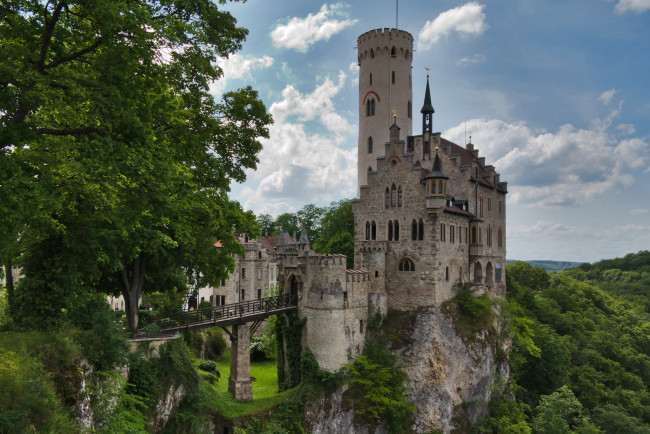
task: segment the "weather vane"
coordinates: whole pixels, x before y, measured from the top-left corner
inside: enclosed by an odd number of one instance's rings
[[[429,74],[430,68],[426,67],[424,67],[427,72],[427,78],[429,78]]]

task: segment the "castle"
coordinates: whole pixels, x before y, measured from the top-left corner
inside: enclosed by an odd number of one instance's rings
[[[358,38],[359,92],[358,182],[360,195],[353,202],[355,225],[355,269],[347,269],[344,255],[320,255],[311,250],[305,232],[299,236],[263,237],[257,240],[240,239],[247,253],[238,259],[235,273],[218,287],[204,289],[200,297],[208,298],[218,305],[259,298],[279,283],[284,292],[296,295],[299,315],[307,319],[303,333],[303,346],[310,348],[323,369],[335,372],[363,350],[367,322],[377,313],[386,314],[388,310],[410,311],[439,305],[454,296],[454,287],[469,283],[478,294],[488,291],[496,296],[505,297],[505,237],[507,184],[470,143],[463,147],[446,140],[433,130],[433,109],[428,78],[421,111],[422,135],[412,136],[412,75],[413,37],[407,32],[395,29],[377,29],[365,33]]]

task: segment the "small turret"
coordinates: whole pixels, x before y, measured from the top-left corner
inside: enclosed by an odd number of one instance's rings
[[[436,152],[434,160],[433,168],[425,178],[426,186],[426,206],[429,212],[436,214],[441,209],[443,209],[446,203],[446,182],[449,178],[442,173],[441,162],[438,152],[438,147],[436,147]]]

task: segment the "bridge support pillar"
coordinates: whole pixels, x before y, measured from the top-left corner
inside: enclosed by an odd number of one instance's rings
[[[228,382],[228,389],[233,395],[236,401],[241,402],[251,401],[253,398],[252,389],[252,385],[250,377],[250,326],[247,324],[233,325],[232,330],[231,345],[230,376]]]

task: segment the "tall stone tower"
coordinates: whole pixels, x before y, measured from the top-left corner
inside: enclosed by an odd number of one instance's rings
[[[377,157],[385,155],[385,143],[389,141],[389,126],[395,121],[400,128],[403,136],[412,136],[412,87],[411,68],[413,48],[413,38],[411,34],[402,30],[385,28],[372,30],[361,35],[358,39],[359,87],[359,127],[358,150],[358,186],[366,185],[368,171],[377,169]]]

